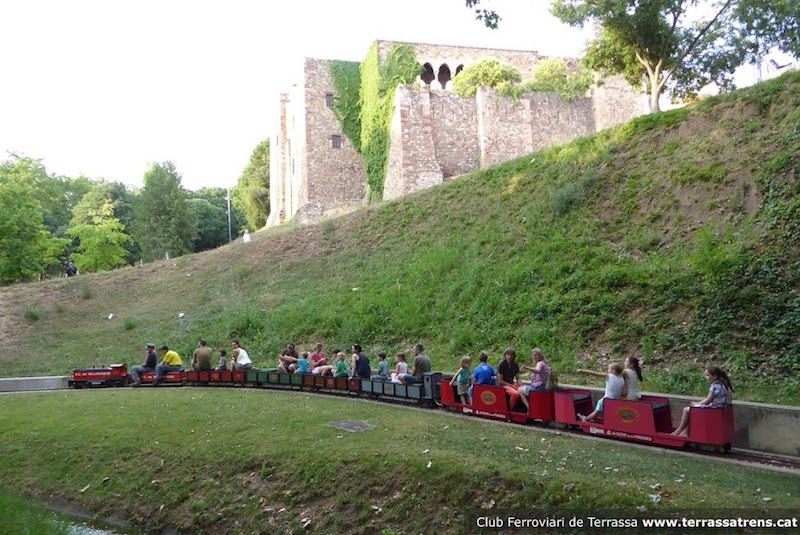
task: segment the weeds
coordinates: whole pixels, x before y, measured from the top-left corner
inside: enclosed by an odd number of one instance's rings
[[[84,285],[81,290],[81,296],[84,300],[88,300],[92,298],[93,296],[93,291],[91,287],[87,285]]]
[[[41,310],[37,307],[32,305],[28,305],[24,313],[24,318],[30,322],[34,322],[38,321],[42,318],[42,314]]]

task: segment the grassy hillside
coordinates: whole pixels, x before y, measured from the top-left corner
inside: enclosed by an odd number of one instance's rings
[[[107,273],[0,289],[0,376],[64,373],[79,365],[142,360],[144,342],[165,343],[187,356],[202,336],[218,347],[238,337],[258,365],[273,364],[281,346],[290,340],[306,348],[318,340],[330,348],[360,343],[371,351],[409,350],[414,341],[424,342],[438,369],[456,369],[458,357],[485,349],[498,353],[511,344],[525,356],[538,345],[566,378],[576,366],[602,369],[607,361],[643,356],[647,390],[700,394],[706,389],[699,369],[711,361],[730,370],[738,398],[797,404],[800,363],[800,196],[800,73],[794,72],[755,87],[704,101],[690,108],[643,117],[625,125],[489,169],[407,198],[366,208],[317,225],[283,227],[256,234],[250,244],[237,243],[211,252]]]

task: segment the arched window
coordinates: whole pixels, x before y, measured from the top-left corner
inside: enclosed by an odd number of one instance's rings
[[[441,85],[442,88],[446,87],[447,82],[451,80],[451,72],[449,66],[445,63],[440,66],[437,79]]]
[[[464,69],[464,65],[463,64],[459,64],[456,69],[454,77],[455,76],[456,76]]]
[[[421,75],[421,78],[424,84],[429,85],[435,78],[434,72],[431,64],[426,62],[423,66],[424,71]]]

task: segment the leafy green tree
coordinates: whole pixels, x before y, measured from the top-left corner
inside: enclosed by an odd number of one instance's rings
[[[3,175],[31,186],[34,196],[40,205],[44,223],[52,235],[56,237],[64,237],[71,218],[73,208],[87,192],[91,190],[92,185],[88,178],[80,177],[76,179],[51,175],[47,171],[41,160],[23,156],[12,154],[10,159],[3,164]]]
[[[113,215],[124,227],[126,234],[130,234],[131,229],[133,228],[134,214],[133,206],[134,202],[134,195],[123,183],[101,181],[94,184],[91,190],[83,196],[81,200],[74,208],[71,223],[73,227],[82,224],[93,224],[93,215],[97,208],[107,202],[113,206]],[[132,264],[140,258],[140,250],[136,241],[132,239],[121,245],[126,249],[126,264]]]
[[[125,264],[128,253],[124,246],[132,242],[132,238],[124,233],[125,227],[114,215],[114,208],[112,202],[105,201],[88,212],[92,223],[84,223],[76,225],[68,229],[68,234],[80,241],[76,251],[72,256],[75,264],[79,271],[94,272],[108,270]]]
[[[566,61],[560,58],[550,58],[538,62],[533,69],[531,81],[525,87],[538,92],[544,92],[557,94],[564,100],[568,101],[585,95],[594,80],[592,73],[580,64],[574,73],[570,73]]]
[[[462,96],[471,96],[476,94],[478,86],[489,87],[503,94],[510,94],[521,80],[521,74],[517,69],[493,59],[485,59],[466,67],[454,80],[454,92]]]
[[[695,94],[703,86],[714,81],[723,91],[733,87],[733,72],[741,65],[774,46],[797,55],[800,51],[799,36],[800,4],[794,0],[718,0],[701,3],[696,0],[553,0],[551,12],[565,24],[581,27],[587,23],[600,23],[601,29],[599,37],[590,42],[585,59],[587,67],[602,73],[622,75],[633,87],[640,87],[644,79],[649,96],[651,112],[659,111],[659,97],[668,87],[674,96],[683,97]],[[497,13],[477,8],[481,0],[466,0],[466,6],[477,10],[489,27],[496,28],[500,18],[491,18]]]
[[[268,139],[258,144],[252,152],[249,163],[244,169],[236,185],[231,192],[231,196],[234,206],[244,214],[248,227],[254,230],[264,226],[270,211],[269,194],[270,172],[270,143]]]
[[[134,203],[134,237],[141,247],[143,259],[152,260],[163,258],[168,254],[175,257],[192,251],[196,232],[195,223],[189,211],[186,191],[181,184],[181,176],[171,161],[161,163],[153,163],[144,176],[144,186]]]
[[[190,198],[188,202],[189,211],[195,222],[197,229],[197,235],[194,241],[194,251],[197,252],[212,249],[228,243],[228,230],[226,210],[221,207],[213,205],[206,199],[198,198]]]
[[[63,253],[70,241],[60,238],[52,238],[44,223],[41,204],[36,197],[33,186],[12,173],[5,173],[13,163],[5,162],[0,166],[0,236],[0,281],[7,283],[14,283],[41,275],[50,267],[60,264],[59,255]]]

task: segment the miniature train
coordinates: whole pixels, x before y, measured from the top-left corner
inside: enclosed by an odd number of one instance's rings
[[[691,408],[690,436],[672,436],[673,428],[668,398],[644,395],[639,401],[607,399],[601,419],[591,423],[581,421],[576,415],[591,413],[593,405],[590,391],[577,388],[560,388],[554,391],[531,392],[527,412],[510,406],[503,386],[474,385],[472,405],[460,403],[454,386],[449,385],[449,378],[438,372],[425,372],[422,384],[407,385],[379,380],[315,375],[308,373],[283,374],[275,370],[251,370],[247,371],[182,371],[163,374],[163,385],[224,386],[241,386],[280,389],[294,389],[365,396],[386,401],[399,401],[444,409],[468,415],[523,424],[538,424],[580,429],[584,433],[616,439],[676,448],[681,448],[691,444],[728,451],[734,438],[734,423],[733,408]],[[68,385],[73,388],[96,387],[121,387],[130,383],[125,363],[107,368],[75,369]],[[141,373],[142,384],[154,384],[155,373]]]

